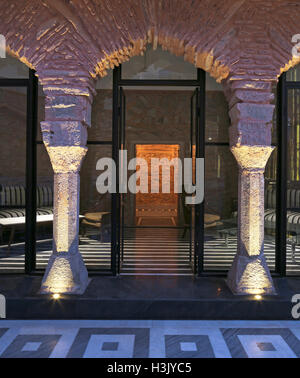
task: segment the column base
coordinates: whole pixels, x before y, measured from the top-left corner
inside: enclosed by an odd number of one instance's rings
[[[62,252],[60,253],[55,253],[51,255],[45,274],[43,278],[41,288],[39,294],[52,294],[56,293],[63,294],[75,294],[80,295],[84,293],[90,281],[88,277],[88,273],[80,253],[71,254]]]
[[[277,295],[264,255],[250,257],[248,256],[236,255],[232,266],[227,277],[227,283],[233,294],[238,295]]]

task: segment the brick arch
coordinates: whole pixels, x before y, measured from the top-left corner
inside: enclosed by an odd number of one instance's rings
[[[253,109],[252,104],[267,105],[273,100],[272,83],[276,81],[282,72],[297,64],[298,60],[292,58],[292,35],[297,34],[300,17],[300,6],[297,0],[200,0],[128,0],[124,2],[116,0],[0,0],[3,4],[0,8],[0,34],[5,35],[9,52],[30,67],[36,70],[46,95],[47,109],[55,107],[57,111],[49,110],[45,118],[82,119],[89,125],[89,111],[84,109],[91,103],[95,88],[95,78],[105,76],[107,70],[142,53],[149,42],[155,47],[159,45],[174,54],[183,56],[186,60],[210,73],[217,81],[222,82],[229,105],[231,119],[235,125],[238,118],[246,121],[231,132],[232,144],[269,144],[270,131],[263,127],[254,134],[247,125],[250,115],[236,105],[243,102],[248,109]],[[57,101],[64,101],[67,109],[70,95],[78,97],[77,108],[83,108],[78,113],[70,111],[68,115],[63,111],[59,114]]]
[[[48,108],[57,103],[54,97],[62,94],[67,96],[88,97],[91,103],[94,92],[95,78],[105,76],[108,70],[136,55],[142,54],[147,44],[151,43],[155,49],[158,44],[175,55],[183,56],[189,62],[207,71],[218,81],[223,83],[230,110],[240,103],[267,105],[274,99],[270,89],[282,72],[297,64],[299,60],[292,57],[292,35],[299,33],[298,26],[300,19],[300,3],[295,0],[194,0],[127,0],[126,2],[115,0],[0,0],[0,33],[6,36],[8,52],[32,68],[36,70],[45,93],[49,101]],[[246,129],[233,132],[232,143],[259,143],[258,136],[253,139],[250,130]],[[237,117],[249,119],[247,114],[235,114],[230,112],[234,124]],[[78,106],[84,107],[86,102],[80,100]],[[70,118],[79,116],[70,112]],[[88,114],[83,117],[88,124]],[[269,140],[269,131],[264,140]],[[54,117],[54,111],[48,117]]]
[[[272,10],[272,21],[270,25],[268,34],[270,42],[270,59],[276,73],[277,79],[283,73],[296,66],[300,61],[300,57],[294,57],[292,53],[292,48],[296,45],[292,41],[293,36],[300,33],[299,20],[300,22],[300,3],[296,1],[289,1],[281,0],[277,2],[274,2]],[[300,42],[299,38],[298,42]]]
[[[251,70],[251,57],[247,55],[247,49],[254,49],[260,45],[249,38],[251,31],[255,37],[255,29],[261,33],[261,58],[256,60],[257,69],[261,70],[266,62],[263,58],[272,57],[270,76],[274,77],[299,62],[291,57],[291,36],[299,32],[297,16],[299,5],[298,1],[276,0],[254,0],[250,2],[242,0],[201,0],[197,2],[190,0],[183,1],[171,0],[127,0],[126,2],[98,0],[2,0],[0,15],[1,19],[0,32],[6,36],[8,43],[8,50],[31,68],[35,68],[41,71],[70,61],[71,68],[85,70],[92,75],[105,75],[105,71],[135,55],[141,54],[148,42],[154,45],[160,44],[166,49],[175,54],[184,56],[188,61],[209,72],[219,81],[231,75],[241,75],[247,64]]]
[[[2,0],[0,12],[0,31],[7,39],[8,51],[30,67],[35,68],[42,79],[52,75],[53,70],[63,71],[66,77],[71,76],[78,87],[82,81],[105,75],[107,70],[143,52],[148,42],[155,47],[159,44],[165,49],[174,54],[183,56],[186,60],[210,73],[217,81],[254,80],[274,81],[283,72],[298,63],[300,59],[293,59],[291,52],[291,36],[300,32],[297,20],[300,16],[300,9],[298,1],[278,0],[252,0],[251,2],[243,0],[185,0],[128,0],[124,2],[112,0]],[[79,79],[75,80],[75,73]],[[67,65],[69,73],[65,70]]]
[[[232,22],[243,6],[245,2],[240,0],[232,0],[230,6],[226,0],[203,0],[196,3],[191,0],[182,1],[136,0],[129,0],[125,2],[98,0],[75,0],[71,1],[55,0],[3,0],[0,31],[7,39],[9,51],[30,67],[42,72],[70,62],[70,68],[89,72],[91,76],[105,75],[107,69],[126,61],[131,57],[142,53],[147,43],[152,43],[155,48],[159,44],[172,53],[184,56],[186,60],[208,71],[218,81],[227,78],[232,69],[232,40],[236,34]]]

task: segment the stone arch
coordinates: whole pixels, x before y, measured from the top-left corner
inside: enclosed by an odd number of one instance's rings
[[[86,95],[93,92],[93,78],[105,75],[107,70],[143,52],[147,43],[151,43],[155,49],[158,44],[175,55],[181,55],[188,61],[210,73],[218,81],[223,82],[230,105],[247,100],[251,102],[269,103],[271,98],[269,82],[276,81],[281,72],[285,71],[299,62],[299,59],[293,59],[291,52],[292,46],[291,37],[298,32],[297,11],[299,7],[298,1],[276,0],[254,0],[250,2],[243,0],[207,0],[191,1],[130,0],[126,2],[98,0],[2,0],[0,33],[6,37],[8,51],[30,67],[36,70],[45,89],[62,88],[74,88],[73,93]],[[260,34],[259,38],[254,37],[256,29]],[[263,84],[257,86],[257,80]]]
[[[107,68],[111,68],[128,59],[143,52],[145,46],[149,41],[155,47],[159,44],[164,48],[177,55],[183,55],[186,60],[207,71],[220,82],[230,74],[232,59],[230,55],[232,38],[236,35],[231,23],[243,5],[245,1],[233,0],[229,7],[227,1],[206,0],[196,3],[191,0],[184,2],[162,2],[157,0],[130,0],[123,4],[117,1],[73,1],[51,0],[35,1],[22,0],[24,11],[20,14],[20,1],[2,1],[8,5],[2,7],[4,21],[0,28],[0,32],[6,36],[9,50],[30,67],[36,69],[43,77],[43,71],[48,71],[69,60],[79,73],[88,72],[93,78],[97,75],[104,76]],[[12,33],[9,22],[13,17],[15,33]],[[24,25],[29,31],[24,33]],[[185,23],[180,19],[183,14]]]
[[[105,71],[134,56],[142,53],[147,42],[153,43],[154,48],[159,44],[172,53],[184,56],[187,61],[205,70],[218,80],[245,80],[249,79],[276,80],[279,74],[298,63],[299,59],[293,59],[291,52],[292,44],[291,39],[292,35],[299,33],[297,20],[299,7],[298,1],[276,0],[256,0],[249,2],[242,0],[223,1],[217,0],[186,1],[130,0],[123,4],[116,0],[109,1],[99,0],[71,0],[67,1],[57,0],[2,0],[0,33],[6,37],[8,50],[31,68],[35,68],[41,77],[49,76],[54,68],[63,70],[63,65],[68,64],[70,71],[77,72],[78,76],[87,80],[89,76],[105,75]],[[251,33],[255,34],[255,29],[261,31],[260,41],[251,38]],[[270,68],[266,71],[265,62],[272,57]]]
[[[255,289],[256,293],[274,293],[271,279],[263,255],[263,172],[265,164],[272,150],[270,127],[273,112],[271,86],[281,73],[296,64],[298,60],[292,57],[292,35],[299,33],[300,5],[297,0],[131,0],[124,1],[115,0],[0,0],[0,33],[6,37],[8,51],[37,72],[46,95],[46,122],[42,124],[44,141],[50,154],[56,177],[57,211],[55,225],[57,231],[55,252],[48,266],[42,292],[83,292],[87,284],[87,273],[78,253],[76,221],[78,213],[76,202],[79,187],[78,174],[81,162],[86,152],[86,126],[90,124],[90,109],[96,77],[105,75],[106,70],[142,53],[147,43],[151,43],[155,48],[158,44],[175,55],[181,55],[188,61],[210,73],[216,80],[223,83],[229,104],[232,125],[230,134],[232,150],[240,166],[240,181],[243,188],[240,193],[240,220],[239,251],[229,277],[229,284],[233,291],[239,293],[249,293]],[[56,282],[60,264],[62,268],[64,282]],[[58,200],[59,196],[69,191],[74,196]]]

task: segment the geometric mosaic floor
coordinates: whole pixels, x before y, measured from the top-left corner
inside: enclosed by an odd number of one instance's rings
[[[133,358],[232,358],[279,358],[300,358],[300,321],[99,321],[89,320],[75,321],[14,321],[0,320],[0,358],[7,358]]]

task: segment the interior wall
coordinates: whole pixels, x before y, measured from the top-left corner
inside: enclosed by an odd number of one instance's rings
[[[8,88],[2,87],[0,90],[0,125],[1,131],[0,148],[0,184],[11,185],[17,184],[20,185],[25,185],[26,171],[25,173],[26,155],[26,131],[27,97],[26,88]],[[38,184],[49,183],[53,183],[53,172],[49,158],[44,146],[40,144],[37,148],[37,170]],[[44,118],[44,99],[41,92],[39,97],[38,122],[38,140],[42,140],[39,125]]]

